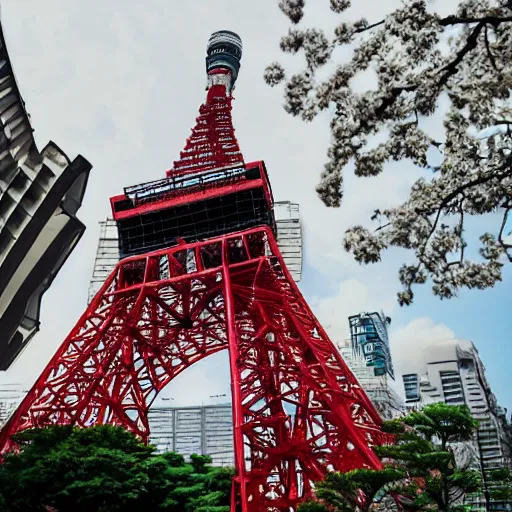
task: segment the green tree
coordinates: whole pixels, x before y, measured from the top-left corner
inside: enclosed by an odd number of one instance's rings
[[[173,452],[156,455],[154,447],[145,445],[130,433],[119,427],[99,426],[83,429],[66,426],[57,426],[47,428],[29,430],[18,434],[14,437],[20,448],[19,453],[8,454],[0,468],[0,509],[5,512],[26,512],[52,510],[59,512],[71,510],[76,511],[121,512],[139,509],[174,512],[229,512],[229,489],[233,473],[231,469],[210,468],[211,458],[193,455],[187,464],[182,456]]]
[[[508,503],[512,502],[512,471],[508,468],[504,467],[499,469],[492,470],[489,474],[487,479],[489,484],[489,498],[496,502],[504,502]]]
[[[466,406],[452,406],[442,403],[429,404],[418,412],[413,412],[400,422],[396,421],[388,426],[391,430],[395,429],[398,441],[397,446],[387,446],[375,449],[381,456],[390,458],[406,469],[409,474],[423,479],[422,492],[415,500],[415,504],[428,507],[433,505],[442,512],[458,509],[465,494],[477,491],[481,488],[480,473],[472,469],[458,468],[453,451],[450,445],[471,440],[477,424]]]
[[[364,512],[369,512],[378,500],[383,489],[390,484],[404,480],[406,474],[403,469],[394,467],[386,467],[381,470],[359,469],[350,471],[346,473],[329,473],[325,480],[317,484],[316,496],[320,501],[309,501],[298,507],[299,512],[325,512],[333,510],[337,512],[347,512],[357,510]]]
[[[477,425],[466,406],[451,406],[441,403],[428,405],[421,412],[414,412],[402,419],[385,422],[384,429],[396,436],[396,444],[375,447],[375,451],[384,462],[384,468],[380,470],[365,469],[352,471],[344,474],[338,473],[329,474],[326,479],[317,485],[316,496],[320,501],[306,503],[299,507],[299,512],[318,512],[329,511],[344,512],[349,510],[370,511],[392,490],[402,507],[414,510],[437,510],[443,512],[459,510],[465,494],[479,490],[481,486],[480,473],[470,469],[458,468],[451,444],[470,440]]]

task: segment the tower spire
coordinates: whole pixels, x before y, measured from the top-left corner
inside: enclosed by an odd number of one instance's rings
[[[184,174],[191,172],[205,171],[219,168],[244,166],[244,161],[239,146],[234,134],[231,115],[232,105],[232,92],[239,72],[242,53],[242,42],[239,36],[233,32],[227,31],[219,31],[212,34],[207,46],[206,68],[208,81],[206,102],[201,106],[191,135],[187,140],[184,150],[180,154],[180,159],[174,162],[173,168],[166,172],[168,177]]]

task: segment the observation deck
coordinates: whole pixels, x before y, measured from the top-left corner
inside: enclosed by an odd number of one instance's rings
[[[113,217],[118,226],[121,258],[174,245],[181,239],[188,242],[198,241],[257,226],[268,226],[275,232],[275,224],[272,207],[273,199],[264,162],[260,161],[232,168],[218,169],[205,172],[189,173],[125,188],[123,194],[111,198]]]
[[[169,247],[180,242],[195,242],[258,226],[267,226],[275,233],[276,229],[273,211],[273,198],[264,162],[245,163],[234,133],[231,115],[232,90],[238,76],[242,54],[242,41],[237,34],[226,30],[213,33],[207,44],[206,68],[208,80],[208,91],[206,101],[200,108],[196,123],[179,158],[167,173],[167,178],[125,188],[124,193],[111,198],[112,213],[119,232],[120,258]]]

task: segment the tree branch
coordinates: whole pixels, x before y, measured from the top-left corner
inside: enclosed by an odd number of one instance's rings
[[[441,71],[445,71],[440,80],[438,85],[440,86],[445,84],[449,77],[453,75],[457,71],[457,67],[466,55],[469,52],[476,47],[478,41],[478,37],[481,31],[485,27],[485,22],[480,21],[468,38],[466,43],[464,47],[458,52],[455,59],[451,63],[444,67]]]
[[[500,71],[497,66],[496,63],[494,56],[492,54],[490,47],[488,36],[488,28],[486,24],[485,29],[485,44],[487,53],[491,63],[494,69],[499,73],[500,73]]]
[[[382,99],[381,105],[375,109],[373,118],[377,119],[385,112],[388,107],[392,106],[398,97],[402,92],[414,91],[418,87],[414,85],[410,85],[408,86],[392,87],[389,91],[388,95]],[[358,128],[353,131],[354,134],[361,131],[363,129],[370,129],[368,119],[366,120],[360,121]]]
[[[501,17],[493,16],[486,16],[478,18],[466,17],[459,17],[453,15],[440,19],[438,23],[442,26],[447,26],[457,24],[468,24],[472,23],[489,24],[496,26],[502,23],[512,22],[512,16]]]
[[[450,266],[458,265],[462,266],[464,258],[465,246],[463,237],[464,225],[464,217],[463,200],[461,200],[458,205],[460,217],[459,226],[459,231],[458,235],[461,241],[461,247],[460,256],[459,260],[457,260],[447,263],[447,268],[452,267]]]
[[[375,232],[377,232],[385,228],[390,226],[393,223],[389,222],[375,229]]]
[[[498,241],[501,246],[504,250],[505,254],[511,263],[512,261],[512,254],[509,254],[508,249],[512,249],[512,245],[510,244],[505,243],[503,239],[503,234],[508,218],[508,216],[511,210],[512,210],[512,206],[508,205],[507,205],[503,218],[500,231],[498,237]]]
[[[440,205],[435,209],[442,208],[445,206],[453,199],[459,194],[468,188],[481,184],[485,183],[493,179],[500,179],[504,178],[508,176],[512,176],[512,168],[500,174],[494,174],[483,176],[460,186],[455,189],[442,200]],[[420,214],[424,214],[431,215],[434,213],[431,208],[428,210],[416,210],[416,213]]]
[[[381,21],[374,23],[365,27],[364,27],[354,30],[354,34],[362,33],[376,27],[384,24],[385,22],[385,20],[381,20]]]
[[[478,25],[473,30],[469,36],[465,45],[457,54],[454,60],[441,69],[444,73],[437,84],[438,88],[445,84],[448,79],[457,72],[457,67],[468,53],[476,47],[478,42],[478,37],[485,26],[489,22],[487,18],[491,19],[493,17],[487,17],[479,20],[475,19],[475,21],[479,21]],[[379,118],[385,111],[389,107],[395,102],[402,92],[408,92],[413,91],[418,87],[414,85],[407,85],[405,86],[393,87],[385,98],[382,99],[382,104],[375,110],[374,115],[375,118]],[[367,128],[368,123],[361,123],[360,128]],[[504,20],[508,21],[508,17],[503,19]],[[510,21],[512,21],[512,17],[510,17]]]

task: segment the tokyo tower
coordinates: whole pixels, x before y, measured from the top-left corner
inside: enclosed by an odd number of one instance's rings
[[[158,393],[175,377],[199,360],[226,348],[229,352],[236,471],[231,500],[232,512],[289,512],[312,493],[314,483],[330,471],[382,467],[371,447],[384,441],[378,414],[301,295],[284,262],[276,242],[273,198],[264,162],[245,163],[234,134],[231,116],[232,91],[240,69],[242,42],[236,33],[222,31],[214,33],[208,41],[206,64],[208,82],[207,97],[179,159],[164,179],[125,188],[123,193],[110,199],[119,234],[121,259],[0,434],[0,454],[13,448],[12,435],[25,429],[56,424],[71,424],[82,427],[98,424],[122,425],[147,442],[149,435],[147,413]]]

